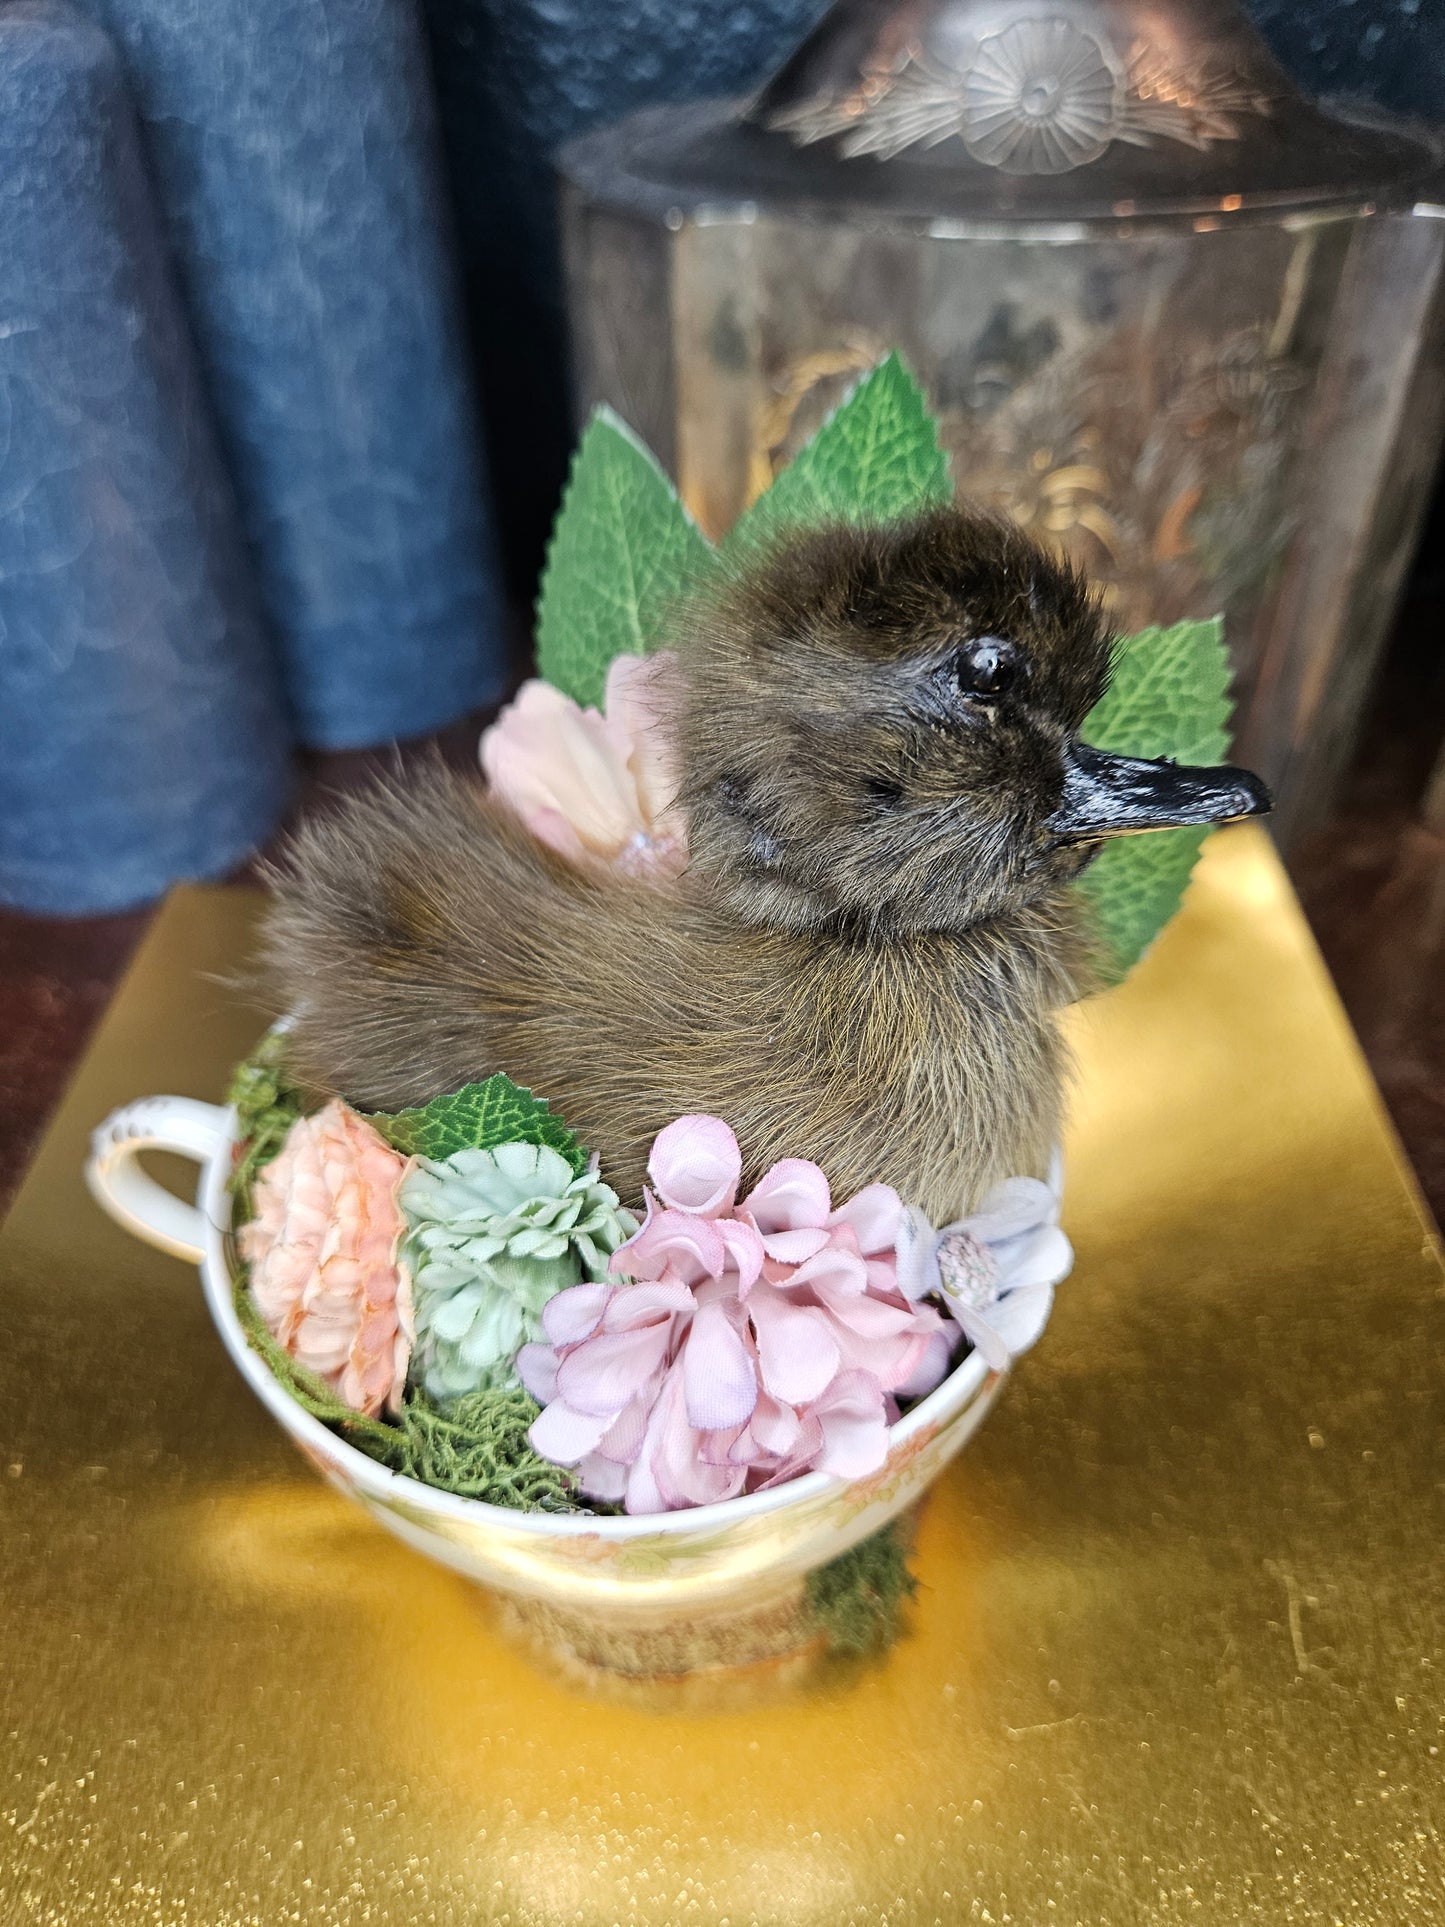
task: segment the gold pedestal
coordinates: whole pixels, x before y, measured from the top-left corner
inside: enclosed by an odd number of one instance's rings
[[[237,891],[183,890],[160,917],[47,1139],[0,1242],[0,1601],[5,1655],[0,1923],[307,1923],[833,1927],[946,1923],[1444,1922],[1440,1394],[1445,1274],[1387,1121],[1266,838],[1247,829],[1214,838],[1185,911],[1130,983],[1078,1012],[1079,1087],[1068,1157],[1066,1221],[1079,1255],[1043,1340],[924,1510],[911,1634],[880,1664],[765,1673],[744,1701],[635,1686],[606,1697],[534,1669],[467,1584],[410,1553],[315,1479],[236,1379],[206,1319],[193,1272],[126,1239],[83,1196],[79,1175],[88,1129],[121,1100],[165,1089],[211,1098],[262,1022],[215,983],[244,947],[256,900]]]

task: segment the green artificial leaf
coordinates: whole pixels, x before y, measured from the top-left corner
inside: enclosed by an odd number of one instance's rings
[[[1228,753],[1231,706],[1228,690],[1230,667],[1223,641],[1223,620],[1218,617],[1180,622],[1167,629],[1151,627],[1124,639],[1119,645],[1110,689],[1086,719],[1082,734],[1096,748],[1143,756],[1170,756],[1183,763],[1216,764]]]
[[[1095,932],[1101,940],[1099,974],[1105,985],[1122,982],[1178,910],[1209,829],[1204,828],[1182,828],[1120,838],[1106,845],[1078,883],[1092,904]]]
[[[427,1105],[393,1114],[372,1114],[369,1120],[401,1153],[441,1160],[464,1148],[489,1149],[504,1143],[525,1143],[549,1146],[561,1154],[577,1176],[586,1168],[586,1154],[571,1131],[550,1111],[546,1102],[499,1073],[488,1079],[431,1100]]]
[[[1096,748],[1146,757],[1171,756],[1182,763],[1213,764],[1223,761],[1229,749],[1229,663],[1222,636],[1221,617],[1143,630],[1121,642],[1111,688],[1085,721],[1082,736]],[[1106,982],[1121,981],[1178,909],[1208,830],[1195,827],[1118,838],[1106,844],[1077,885],[1090,902]]]
[[[583,706],[601,707],[608,666],[618,653],[648,654],[661,644],[668,607],[706,567],[711,551],[658,463],[638,437],[605,406],[595,411],[578,446],[550,544],[537,608],[537,657],[540,674]]]
[[[953,499],[950,471],[921,387],[896,352],[865,376],[768,488],[741,516],[723,545],[729,550],[765,544],[784,530],[841,520],[861,524],[886,522]]]

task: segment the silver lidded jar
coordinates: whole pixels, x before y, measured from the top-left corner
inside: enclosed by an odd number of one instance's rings
[[[1276,785],[1286,840],[1321,811],[1347,755],[1424,509],[1445,414],[1445,195],[1439,143],[1430,131],[1305,100],[1232,0],[840,0],[756,98],[647,110],[571,144],[563,154],[566,251],[580,402],[610,401],[657,450],[708,533],[723,531],[871,363],[901,348],[939,412],[960,492],[994,505],[1076,558],[1104,588],[1122,629],[1225,611],[1240,700],[1238,754]]]

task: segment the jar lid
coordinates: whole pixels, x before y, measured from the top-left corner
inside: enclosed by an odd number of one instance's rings
[[[570,149],[585,169],[688,195],[854,208],[901,217],[1027,222],[1343,208],[1403,203],[1440,166],[1440,147],[1428,131],[1366,112],[1310,102],[1293,84],[1234,0],[839,0],[753,100],[650,112]]]

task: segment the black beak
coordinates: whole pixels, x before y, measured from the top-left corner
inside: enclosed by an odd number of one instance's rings
[[[1232,766],[1186,767],[1164,760],[1148,760],[1115,755],[1075,741],[1066,749],[1064,795],[1048,826],[1056,845],[1178,826],[1217,824],[1269,813],[1273,799],[1263,782],[1252,773]]]

